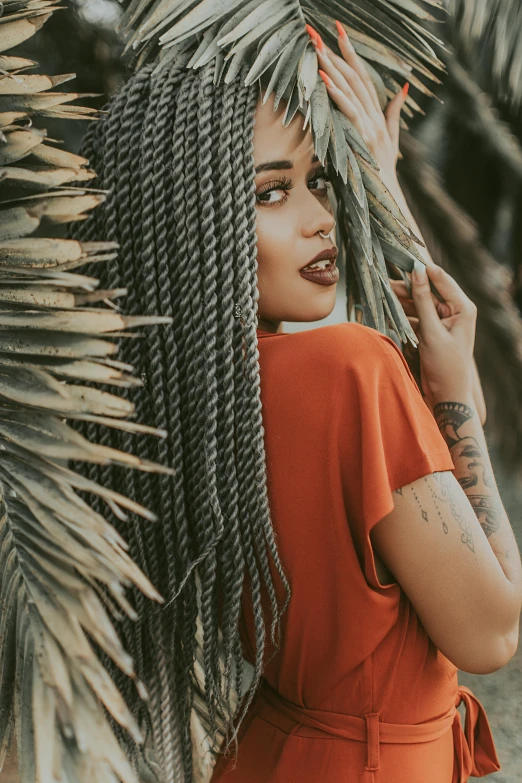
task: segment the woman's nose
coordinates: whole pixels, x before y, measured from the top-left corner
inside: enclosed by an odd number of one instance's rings
[[[324,210],[322,215],[312,217],[304,222],[304,230],[307,235],[312,236],[318,234],[326,238],[329,236],[333,239],[333,233],[336,223],[335,217]]]
[[[308,197],[305,196],[305,204],[301,204],[300,211],[302,219],[303,231],[307,236],[313,236],[320,231],[327,235],[332,231],[336,224],[335,218],[331,211],[314,195],[308,190]]]

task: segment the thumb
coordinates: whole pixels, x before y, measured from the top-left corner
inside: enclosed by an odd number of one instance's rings
[[[436,330],[441,328],[441,322],[433,300],[426,268],[425,264],[416,259],[412,273],[412,297],[419,320],[419,324],[420,330],[424,337]]]
[[[409,88],[409,84],[407,81],[404,86],[393,98],[388,104],[385,111],[385,117],[389,135],[397,151],[398,151],[399,147],[400,121],[401,110],[406,100]]]

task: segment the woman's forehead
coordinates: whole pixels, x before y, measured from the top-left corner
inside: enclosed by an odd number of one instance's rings
[[[287,103],[282,99],[274,112],[274,93],[272,93],[263,106],[261,96],[256,107],[256,112],[254,128],[254,156],[256,165],[269,160],[288,159],[294,161],[294,167],[302,163],[309,164],[314,152],[313,140],[309,124],[303,131],[304,117],[298,110],[289,125],[285,127],[283,121]]]

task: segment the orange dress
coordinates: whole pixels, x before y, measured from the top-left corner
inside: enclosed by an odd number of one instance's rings
[[[211,781],[218,783],[464,783],[470,775],[481,777],[501,768],[484,708],[469,689],[458,685],[457,669],[433,644],[399,583],[381,585],[377,577],[369,532],[393,507],[392,491],[432,472],[454,469],[450,453],[399,348],[390,338],[357,323],[344,323],[293,334],[258,331],[261,375],[261,390],[270,508],[281,560],[292,589],[292,599],[281,621],[281,648],[266,666],[262,684],[240,728],[237,766],[232,751],[219,755]],[[254,638],[252,611],[244,593],[243,654],[253,663]],[[271,654],[269,601],[264,595],[267,624],[267,661]],[[272,574],[281,602],[286,594],[273,564]],[[463,700],[467,709],[464,728],[456,706]]]

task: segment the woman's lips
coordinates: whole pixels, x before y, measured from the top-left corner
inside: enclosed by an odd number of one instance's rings
[[[331,263],[326,269],[306,270],[300,270],[300,275],[306,279],[319,284],[328,286],[336,284],[339,280],[340,276],[339,268]]]

